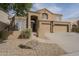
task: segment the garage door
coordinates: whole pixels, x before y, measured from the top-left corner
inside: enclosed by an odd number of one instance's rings
[[[50,31],[50,22],[40,22],[39,31],[39,35],[40,37],[44,37],[45,33],[49,33]]]
[[[68,32],[68,26],[66,25],[57,25],[53,26],[53,32]]]

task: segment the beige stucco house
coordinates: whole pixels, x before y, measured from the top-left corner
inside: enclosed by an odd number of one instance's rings
[[[50,11],[45,8],[43,9],[35,11],[37,12],[29,11],[27,16],[23,17],[17,16],[15,18],[15,24],[17,27],[18,31],[20,31],[26,28],[28,28],[32,29],[32,32],[36,33],[37,36],[42,37],[46,34],[44,33],[48,33],[51,32],[49,33],[60,32],[70,32],[71,30],[70,24],[71,26],[70,22],[68,22],[62,21],[62,14],[58,14],[50,12]]]

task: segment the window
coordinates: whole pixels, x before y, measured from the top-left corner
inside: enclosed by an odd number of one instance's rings
[[[43,13],[42,16],[43,19],[48,19],[48,15],[45,13]]]

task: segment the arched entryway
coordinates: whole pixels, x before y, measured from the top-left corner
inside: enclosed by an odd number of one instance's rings
[[[38,20],[38,17],[34,15],[32,16],[31,17],[31,27],[33,32],[37,32],[37,28],[38,24],[37,26],[38,22],[37,24]]]

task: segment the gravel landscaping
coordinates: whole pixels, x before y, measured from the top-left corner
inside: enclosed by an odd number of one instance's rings
[[[44,44],[44,40],[42,43],[42,39],[40,43],[40,40],[36,39],[31,39],[26,40],[24,39],[25,40],[21,39],[23,40],[19,39],[14,40],[16,39],[12,40],[13,39],[9,40],[6,40],[5,43],[0,44],[0,55],[5,56],[52,56],[56,55],[54,56],[61,55],[62,55],[66,53],[61,47],[56,44],[52,43],[53,44],[49,43],[47,43],[45,42]],[[23,49],[18,46],[21,44],[22,44],[29,47],[33,48],[31,49],[27,49],[29,48],[25,49],[23,47]]]
[[[45,36],[46,37],[41,39],[41,38],[34,37],[34,36],[29,39],[15,39],[13,36],[12,39],[5,40],[4,42],[0,43],[0,55],[5,56],[3,55],[8,56],[56,56],[65,55],[63,56],[68,55],[79,55],[79,46],[78,48],[79,42],[79,34],[77,33],[66,33],[62,32],[64,33],[49,33]]]

